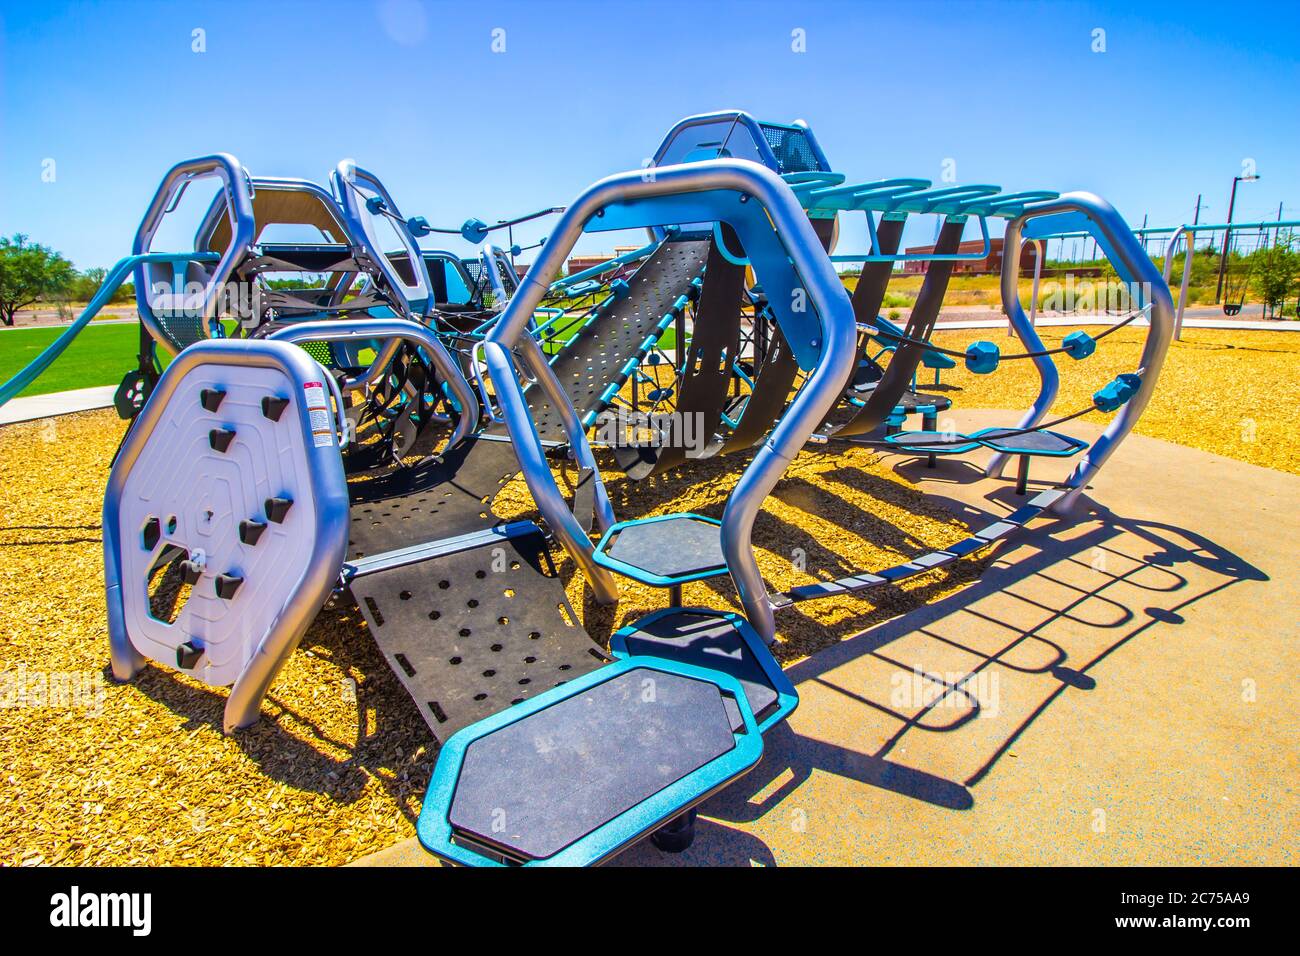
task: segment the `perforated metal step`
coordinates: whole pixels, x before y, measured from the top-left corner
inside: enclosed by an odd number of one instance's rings
[[[521,523],[448,542],[448,551],[420,561],[364,575],[351,582],[351,589],[380,649],[420,709],[436,738],[442,741],[461,728],[603,665],[609,658],[584,632],[553,567],[543,532],[531,523]]]

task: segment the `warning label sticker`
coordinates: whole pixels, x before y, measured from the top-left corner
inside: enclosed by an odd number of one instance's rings
[[[334,443],[334,429],[332,417],[329,409],[323,384],[319,382],[306,382],[304,386],[304,397],[315,447],[331,447]]]

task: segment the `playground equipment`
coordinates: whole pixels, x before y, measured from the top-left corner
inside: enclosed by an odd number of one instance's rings
[[[138,366],[125,376],[114,402],[123,418],[135,418],[157,382],[162,365],[190,346],[212,339],[261,337],[286,324],[322,319],[395,317],[419,324],[438,306],[423,254],[408,229],[386,229],[389,219],[379,211],[397,208],[378,178],[345,162],[331,176],[333,193],[310,181],[251,176],[232,155],[219,154],[180,163],[167,173],[148,208],[135,237],[132,255],[116,264],[83,314],[28,367],[0,388],[0,404],[19,393],[61,355],[124,280],[133,276],[142,331]],[[354,393],[364,397],[350,412],[349,452],[367,449],[359,458],[392,458],[432,421],[460,420],[465,433],[478,426],[478,399],[440,338],[432,337],[418,348],[395,338],[381,355],[369,356],[371,343],[361,338],[337,345],[320,342],[305,345],[319,361],[337,373],[348,402]],[[151,248],[165,220],[174,214],[189,189],[207,180],[218,186],[197,227],[190,252],[158,252]],[[309,239],[275,240],[285,233],[311,234]]]
[[[142,358],[129,409],[136,416],[113,465],[104,506],[106,594],[114,675],[128,680],[151,660],[230,690],[223,722],[228,731],[256,721],[263,697],[319,609],[332,598],[352,603],[442,748],[417,829],[426,848],[457,863],[597,863],[647,834],[666,851],[689,845],[696,805],[759,761],[765,734],[794,711],[798,697],[770,652],[778,613],[798,603],[898,582],[984,550],[1048,510],[1063,512],[1131,429],[1151,396],[1173,325],[1169,291],[1116,211],[1092,194],[1003,193],[995,186],[941,187],[913,178],[845,186],[804,124],[768,124],[734,111],[684,119],[662,141],[651,177],[642,169],[598,181],[558,215],[526,278],[516,284],[509,254],[485,241],[477,265],[416,242],[434,230],[422,217],[405,218],[375,175],[344,161],[325,189],[303,180],[254,179],[228,155],[180,164],[165,179],[115,280],[135,270],[142,322]],[[756,563],[750,534],[763,501],[804,446],[830,453],[842,440],[926,458],[987,447],[991,476],[1019,457],[1023,493],[1031,456],[1083,456],[1067,480],[954,546],[887,567],[770,594]],[[929,341],[964,228],[974,220],[987,242],[989,218],[1006,219],[1006,247],[1082,229],[1105,251],[1122,277],[1147,291],[1133,316],[1150,320],[1140,367],[1099,390],[1090,408],[1049,419],[1058,384],[1054,354],[1083,362],[1103,337],[1077,332],[1047,350],[1019,305],[1016,261],[1004,261],[1001,296],[1024,351],[1005,355],[990,342],[950,351]],[[688,512],[617,519],[596,454],[602,444],[629,478],[642,478],[719,454],[749,455],[720,520]],[[916,370],[964,364],[982,375],[1011,360],[1034,362],[1040,395],[1016,424],[959,436],[935,430],[946,398],[915,391]],[[553,547],[563,548],[599,603],[617,602],[620,578],[667,590],[668,607],[620,629],[606,650],[586,633],[556,572]],[[902,328],[878,317],[908,216],[934,214],[944,222],[916,307]],[[151,240],[190,182],[206,176],[220,185],[189,253],[155,253]],[[582,233],[646,230],[645,246],[552,282]],[[728,575],[736,586],[741,612],[680,606],[683,583]],[[538,512],[535,520],[502,521],[492,511],[496,493],[521,472]],[[1118,414],[1092,446],[1051,429],[1093,408]],[[862,254],[835,253],[840,217],[865,213],[872,247]],[[234,327],[223,291],[233,281],[262,293]],[[317,241],[269,242],[268,225],[311,226]],[[851,296],[832,265],[852,258],[864,267]],[[460,229],[486,240],[494,228],[473,219]],[[312,284],[270,279],[287,275],[320,277]],[[563,490],[552,472],[559,465],[573,481]],[[161,372],[154,346],[173,357]]]
[[[342,400],[307,353],[289,342],[385,341],[433,334],[403,319],[355,319],[288,324],[261,340],[192,344],[167,368],[114,466],[104,510],[114,673],[126,679],[149,658],[214,682],[234,682],[225,717],[229,729],[253,720],[264,691],[333,585],[350,590],[379,643],[445,748],[419,827],[430,848],[462,863],[494,859],[592,863],[675,820],[657,839],[668,848],[688,842],[693,805],[752,766],[762,752],[761,734],[794,709],[794,696],[756,630],[745,616],[685,608],[640,623],[621,637],[615,662],[583,633],[550,566],[545,536],[533,522],[503,523],[490,516],[490,497],[520,467],[555,538],[574,553],[600,601],[617,598],[616,573],[671,586],[705,575],[757,576],[748,532],[759,503],[828,408],[849,372],[855,328],[848,302],[793,196],[777,177],[750,164],[725,161],[663,171],[653,184],[633,172],[598,183],[569,209],[533,269],[547,275],[584,229],[709,219],[729,223],[767,288],[807,287],[812,308],[807,314],[779,305],[774,314],[808,366],[809,380],[749,466],[720,525],[690,514],[616,524],[580,421],[528,326],[545,288],[525,283],[481,346],[507,433],[455,439],[441,459],[344,485]],[[555,483],[516,368],[514,347],[533,383],[559,405],[558,423],[589,482],[604,563]],[[163,615],[150,599],[151,576],[177,574],[192,590],[184,605]],[[168,468],[160,456],[177,446],[207,449],[184,469]],[[559,799],[538,815],[538,795],[583,789],[583,810]],[[552,758],[531,747],[539,733],[556,742]],[[450,646],[428,638],[446,624],[456,629]],[[515,789],[503,794],[499,770],[507,764]],[[672,567],[656,563],[674,541]]]
[[[894,452],[924,454],[933,466],[938,456],[989,447],[999,474],[1009,454],[1020,459],[1022,492],[1032,456],[1076,456],[1085,448],[1042,422],[1057,393],[1053,353],[1084,361],[1104,336],[1138,319],[1150,319],[1164,284],[1133,235],[1110,207],[1096,197],[1039,190],[1007,193],[989,184],[935,188],[925,179],[892,179],[850,186],[831,168],[807,124],[763,124],[740,111],[689,117],[672,128],[655,154],[655,164],[738,156],[762,163],[789,183],[831,260],[864,264],[851,298],[859,334],[853,376],[813,437],[819,444],[846,439]],[[582,370],[571,375],[553,359],[570,400],[589,426],[606,407],[637,411],[638,381],[652,381],[651,410],[665,413],[636,423],[637,437],[617,433],[611,444],[619,467],[637,479],[695,459],[754,448],[802,380],[801,362],[774,318],[772,302],[791,291],[741,285],[748,260],[737,253],[723,225],[658,227],[650,233],[655,250],[644,266],[657,265],[664,250],[675,248],[691,265],[669,282],[684,293],[660,323],[637,325],[609,360],[622,371],[601,394],[583,377],[599,364],[592,356],[611,341],[600,333],[600,308],[620,309],[618,283],[623,282],[622,310],[635,310],[643,300],[620,278],[608,283],[613,290],[582,327],[591,340],[573,339],[567,361]],[[1026,349],[1003,356],[993,343],[978,342],[961,351],[942,349],[929,342],[955,261],[989,253],[989,218],[1006,219],[1006,249],[1068,233],[1086,235],[1112,262],[1136,295],[1130,314],[1096,337],[1075,331],[1059,349],[1046,350],[1019,302],[1015,260],[1005,259],[1001,289],[1010,321]],[[1040,394],[1022,423],[980,437],[938,434],[937,414],[951,406],[948,398],[915,391],[917,368],[953,367],[958,359],[978,373],[990,373],[1000,361],[1033,360],[1040,377]],[[941,217],[939,236],[923,285],[904,329],[879,316],[896,261],[916,256],[897,252],[907,217],[921,213]],[[1095,400],[1095,407],[1114,411],[1111,391],[1144,402],[1168,343],[1163,326],[1150,332],[1138,381],[1119,380]],[[839,216],[864,212],[872,245],[866,254],[834,253]],[[983,252],[958,253],[963,230],[975,222],[985,242]],[[679,357],[672,363],[654,343],[672,324],[676,326]],[[589,274],[634,260],[642,250],[571,279],[586,282]],[[554,438],[554,411],[539,419],[539,434]],[[747,329],[734,303],[739,295],[753,308]],[[670,382],[644,375],[647,365],[672,370]],[[921,415],[921,430],[902,432],[907,415]],[[686,352],[683,316],[690,311],[693,331]],[[691,441],[687,424],[697,422]],[[888,367],[877,363],[888,352]]]

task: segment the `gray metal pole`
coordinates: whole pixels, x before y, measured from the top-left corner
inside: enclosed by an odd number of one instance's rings
[[[1217,282],[1215,303],[1219,304],[1222,299],[1226,265],[1229,253],[1231,237],[1231,226],[1235,202],[1235,195],[1238,184],[1243,177],[1234,177],[1231,191],[1223,246],[1221,251]]]

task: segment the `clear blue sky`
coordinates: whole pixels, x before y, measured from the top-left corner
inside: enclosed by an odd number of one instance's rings
[[[106,266],[127,252],[140,217],[164,171],[177,160],[216,151],[233,152],[254,174],[304,176],[319,180],[345,155],[378,172],[406,213],[454,227],[470,215],[491,220],[567,201],[598,177],[640,165],[675,119],[693,113],[736,107],[773,120],[807,119],[837,169],[858,180],[907,175],[939,179],[944,159],[955,159],[958,182],[995,182],[1007,188],[1090,189],[1110,199],[1134,224],[1190,221],[1197,192],[1205,192],[1206,219],[1223,220],[1232,178],[1253,157],[1263,179],[1240,187],[1236,219],[1271,218],[1284,201],[1288,217],[1300,218],[1300,3],[836,3],[744,2],[440,3],[397,0],[298,3],[0,0],[0,233],[23,232],[67,254],[79,267]],[[806,53],[792,52],[791,30],[805,30]],[[492,53],[492,29],[505,29],[505,53]],[[206,30],[206,53],[191,51],[195,28]],[[1105,30],[1105,53],[1092,52],[1095,28]],[[46,159],[55,160],[55,182],[41,181]],[[586,240],[591,252],[610,245],[605,237]]]

